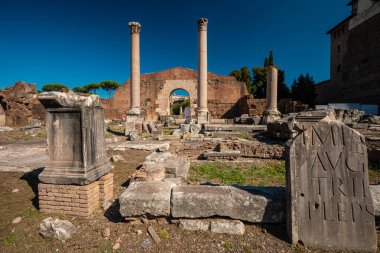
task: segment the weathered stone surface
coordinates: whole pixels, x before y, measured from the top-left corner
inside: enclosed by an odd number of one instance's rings
[[[171,213],[174,218],[194,218],[220,216],[252,222],[275,223],[279,223],[284,222],[285,218],[284,207],[284,197],[282,188],[270,187],[247,187],[219,186],[177,186],[173,188],[171,204],[172,208]]]
[[[134,149],[152,151],[156,150],[159,148],[164,147],[168,149],[170,148],[170,142],[160,142],[144,141],[140,141],[138,142],[132,142],[134,143],[129,142],[125,142],[118,144],[112,145],[111,144],[110,149],[124,151],[127,149]]]
[[[103,113],[99,96],[95,95],[91,95],[87,97],[59,92],[46,92],[39,95],[39,99],[46,109],[46,121],[48,141],[48,159],[44,170],[39,176],[40,181],[44,183],[57,184],[76,184],[81,185],[88,184],[98,179],[110,171],[110,166],[106,154],[104,132],[104,122]]]
[[[196,124],[181,124],[179,129],[174,130],[172,134],[173,135],[177,136],[182,135],[188,133],[192,134],[196,134],[200,133],[201,129],[201,126]]]
[[[373,202],[374,210],[376,218],[380,217],[380,185],[370,185],[370,189]]]
[[[240,155],[240,151],[238,150],[231,150],[227,151],[221,151],[223,152],[211,151],[206,152],[202,155],[208,160],[221,160],[219,159],[233,160],[237,159]]]
[[[219,125],[213,124],[215,125],[205,125],[205,130],[208,131],[232,131],[247,132],[249,133],[257,131],[265,131],[267,130],[267,126],[265,125]]]
[[[45,121],[45,112],[44,108],[38,100],[37,97],[38,92],[35,84],[29,84],[22,82],[16,82],[15,85],[4,89],[0,89],[0,127],[4,126],[15,127],[20,127],[31,126]]]
[[[284,147],[277,142],[268,140],[264,142],[262,141],[240,139],[238,140],[230,140],[227,142],[223,142],[219,143],[215,149],[226,152],[227,150],[231,151],[232,150],[240,152],[240,156],[245,157],[249,157],[271,159],[279,159],[283,158]]]
[[[209,220],[191,219],[180,219],[179,223],[179,227],[186,230],[195,231],[202,230],[200,231],[205,231],[209,230],[210,226],[210,222]]]
[[[368,181],[368,164],[367,153],[364,136],[346,126],[336,122],[320,122],[308,128],[287,144],[286,166],[287,170],[287,223],[288,233],[293,244],[301,243],[306,246],[325,249],[375,252],[377,247],[375,226],[374,211]]]
[[[49,217],[45,219],[44,219],[40,225],[39,232],[43,237],[52,237],[62,241],[64,241],[71,238],[72,234],[76,232],[76,229],[74,225],[70,222],[66,220],[62,220],[55,218]]]
[[[117,162],[126,160],[122,157],[124,156],[118,155],[114,155],[109,159],[113,162]]]
[[[288,116],[272,122],[267,125],[268,131],[268,135],[273,138],[286,139],[290,139],[295,137],[299,133],[318,122],[323,121],[327,122],[329,121],[336,120],[335,113],[333,109],[326,110],[304,111],[296,114],[291,114]]]
[[[224,220],[219,219],[217,220],[212,220],[210,226],[211,233],[212,232],[217,233],[234,234],[239,235],[243,235],[245,231],[245,227],[243,223],[241,221],[237,220],[230,220],[222,219]]]
[[[186,159],[182,157],[173,154],[169,152],[154,152],[146,157],[144,162],[141,168],[132,174],[130,178],[131,180],[146,181],[161,181],[166,178],[178,178],[182,180],[186,180],[190,166],[190,162]]]
[[[119,199],[120,207],[120,212],[123,217],[148,216],[158,217],[163,216],[170,216],[170,203],[171,191],[175,184],[170,182],[132,182],[125,191],[126,192],[122,193]]]

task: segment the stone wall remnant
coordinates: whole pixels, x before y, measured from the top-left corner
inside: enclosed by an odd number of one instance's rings
[[[0,126],[19,127],[24,127],[28,126],[44,124],[45,118],[45,110],[39,101],[37,97],[38,92],[35,84],[28,84],[24,82],[16,82],[15,85],[4,89],[0,90]]]
[[[287,189],[287,228],[289,236],[293,245],[300,243],[308,247],[346,251],[375,252],[377,247],[375,224],[375,216],[368,178],[368,164],[367,153],[364,136],[345,125],[338,122],[319,122],[311,126],[287,143],[286,149]]]

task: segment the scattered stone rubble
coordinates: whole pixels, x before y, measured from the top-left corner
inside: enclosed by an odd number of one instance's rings
[[[66,220],[61,220],[57,218],[47,217],[49,218],[44,219],[40,225],[40,227],[38,231],[43,237],[48,238],[54,238],[62,241],[63,242],[72,237],[72,236],[76,231],[76,229],[74,225],[70,222]]]
[[[148,182],[157,181],[163,181],[163,180],[179,182],[183,181],[187,179],[187,175],[190,167],[190,162],[186,159],[182,157],[178,156],[166,151],[167,152],[154,152],[145,158],[142,167],[132,174],[129,179],[132,181],[144,181]]]

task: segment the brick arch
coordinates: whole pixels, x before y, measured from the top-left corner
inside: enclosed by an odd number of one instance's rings
[[[191,114],[194,115],[195,113],[194,109],[195,109],[197,102],[197,83],[193,80],[166,80],[157,96],[156,103],[157,106],[156,111],[159,115],[170,115],[170,104],[169,99],[172,92],[179,89],[182,89],[188,92],[190,97]]]

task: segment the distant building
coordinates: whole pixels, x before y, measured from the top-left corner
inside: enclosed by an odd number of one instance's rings
[[[347,4],[353,9],[351,15],[332,28],[326,33],[330,35],[331,40],[330,57],[330,80],[322,82],[317,85],[317,104],[342,103],[350,103],[376,105],[380,105],[380,0],[353,0]]]

